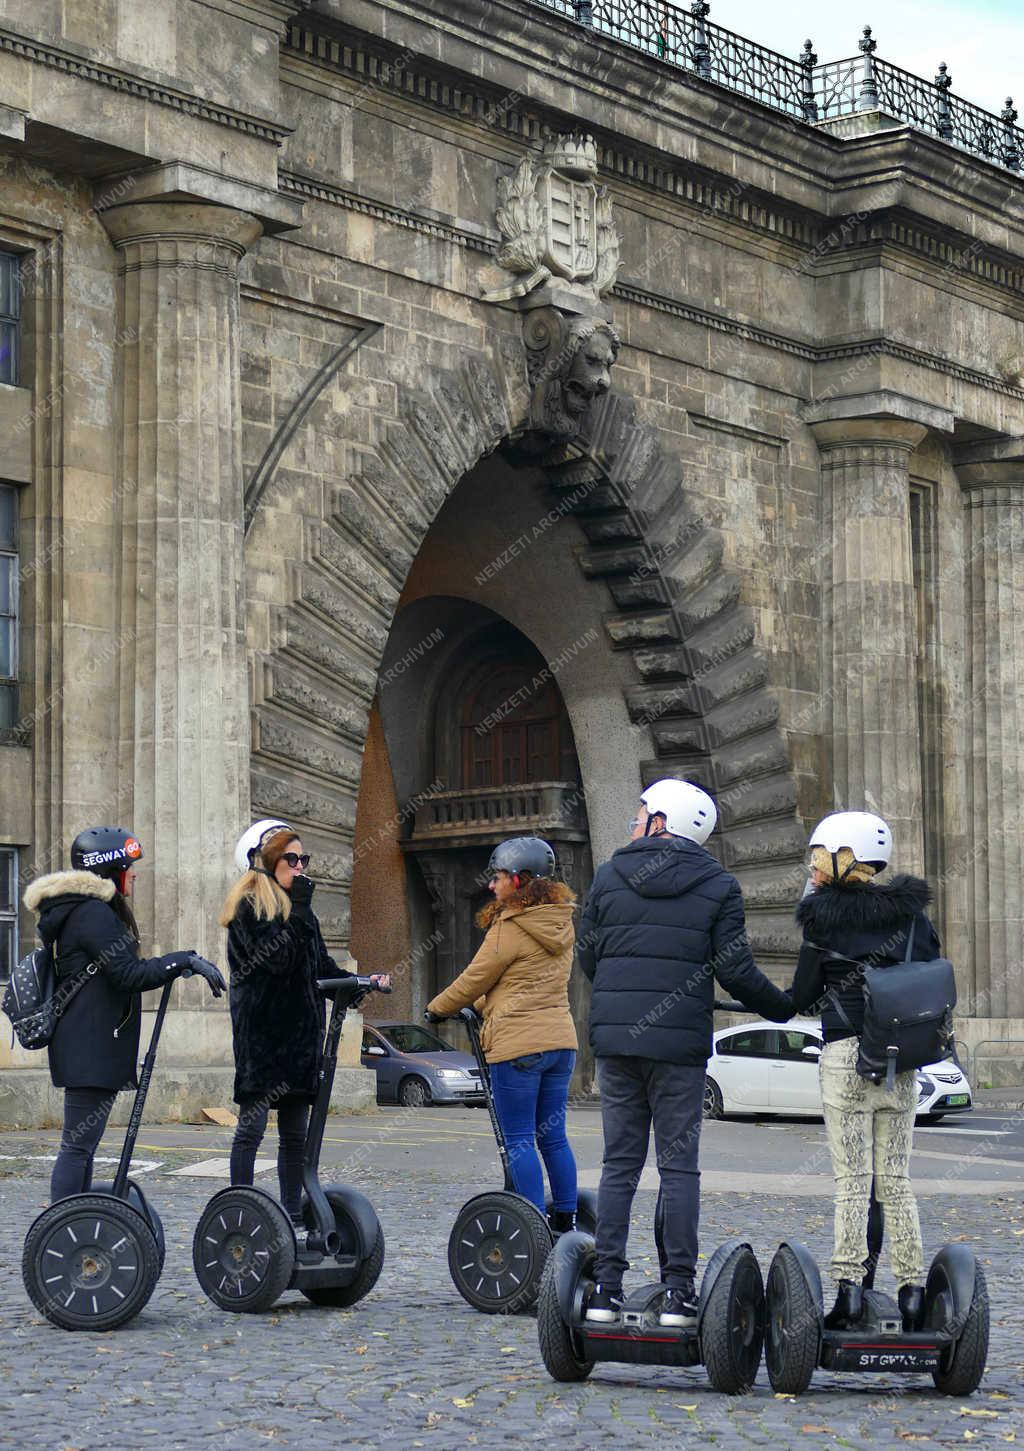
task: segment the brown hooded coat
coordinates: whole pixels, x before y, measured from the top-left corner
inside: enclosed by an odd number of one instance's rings
[[[497,914],[473,960],[454,982],[427,1005],[430,1012],[447,1017],[474,1003],[482,1009],[484,1019],[481,1040],[487,1062],[495,1063],[549,1050],[576,1049],[579,1044],[569,1008],[568,989],[575,938],[570,900],[528,905],[512,904]]]

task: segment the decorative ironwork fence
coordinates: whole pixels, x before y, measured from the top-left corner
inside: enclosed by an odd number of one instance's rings
[[[617,41],[793,117],[812,123],[875,110],[1016,172],[1024,165],[1024,131],[1015,125],[1018,115],[1010,98],[999,116],[951,93],[952,78],[943,63],[932,83],[876,57],[877,44],[867,26],[859,42],[860,56],[819,64],[809,39],[796,60],[744,38],[708,20],[709,0],[691,0],[689,11],[670,0],[533,0]]]

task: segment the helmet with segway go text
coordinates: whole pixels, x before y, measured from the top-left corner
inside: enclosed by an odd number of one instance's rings
[[[142,845],[134,835],[120,827],[96,826],[85,829],[77,835],[71,846],[70,856],[72,869],[89,871],[96,875],[112,879],[130,868],[144,856]]]

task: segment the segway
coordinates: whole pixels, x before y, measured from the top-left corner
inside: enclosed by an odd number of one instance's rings
[[[817,1366],[834,1371],[912,1373],[929,1371],[938,1390],[949,1396],[964,1397],[976,1389],[985,1371],[989,1334],[989,1303],[985,1275],[973,1252],[966,1245],[948,1244],[938,1251],[929,1269],[925,1289],[924,1329],[914,1332],[904,1332],[899,1306],[890,1296],[873,1288],[873,1272],[864,1278],[862,1319],[855,1327],[841,1330],[825,1328],[821,1276],[813,1257],[803,1244],[791,1239],[780,1244],[770,1267],[767,1283],[766,1363],[773,1390],[796,1395],[807,1389]]]
[[[209,1201],[197,1225],[193,1242],[193,1266],[202,1289],[219,1308],[236,1313],[258,1313],[268,1310],[287,1289],[295,1288],[316,1305],[339,1307],[353,1306],[371,1291],[381,1273],[385,1251],[383,1231],[371,1203],[362,1193],[346,1185],[320,1185],[318,1166],[336,1068],[338,1045],[347,1011],[371,991],[391,992],[363,976],[318,980],[318,989],[333,1001],[325,1033],[319,1087],[309,1120],[304,1149],[302,1218],[306,1229],[296,1229],[279,1201],[262,1188],[239,1186],[222,1189]]]
[[[713,1389],[734,1395],[748,1391],[755,1381],[764,1341],[765,1293],[759,1264],[749,1243],[733,1239],[715,1249],[702,1278],[697,1326],[665,1327],[658,1322],[664,1287],[649,1283],[626,1297],[617,1322],[589,1323],[584,1316],[594,1281],[595,1246],[592,1235],[577,1232],[562,1236],[547,1259],[538,1301],[538,1332],[541,1354],[548,1373],[559,1382],[584,1381],[599,1362],[689,1367],[704,1364]]]
[[[555,1237],[547,1215],[515,1190],[507,1143],[495,1109],[489,1068],[481,1046],[479,1032],[480,1018],[472,1007],[462,1008],[458,1016],[465,1026],[477,1065],[504,1176],[504,1189],[476,1195],[464,1204],[451,1231],[448,1247],[448,1264],[455,1287],[470,1305],[487,1314],[525,1313],[536,1304],[541,1278]],[[577,1223],[592,1231],[596,1226],[596,1198],[587,1191],[578,1191]],[[548,1216],[553,1208],[548,1201]]]
[[[147,1305],[163,1269],[165,1249],[161,1219],[136,1182],[128,1177],[173,982],[163,987],[113,1184],[93,1185],[88,1191],[61,1199],[42,1212],[31,1225],[24,1244],[22,1270],[25,1287],[33,1304],[50,1322],[66,1330],[109,1331],[127,1323]]]

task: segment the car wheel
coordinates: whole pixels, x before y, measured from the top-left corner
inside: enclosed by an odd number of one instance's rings
[[[710,1119],[721,1119],[724,1115],[723,1099],[721,1091],[717,1083],[708,1075],[705,1081],[703,1108],[703,1117]]]
[[[402,1081],[399,1089],[398,1100],[403,1107],[423,1107],[430,1103],[430,1091],[426,1081],[416,1076],[410,1076]]]

